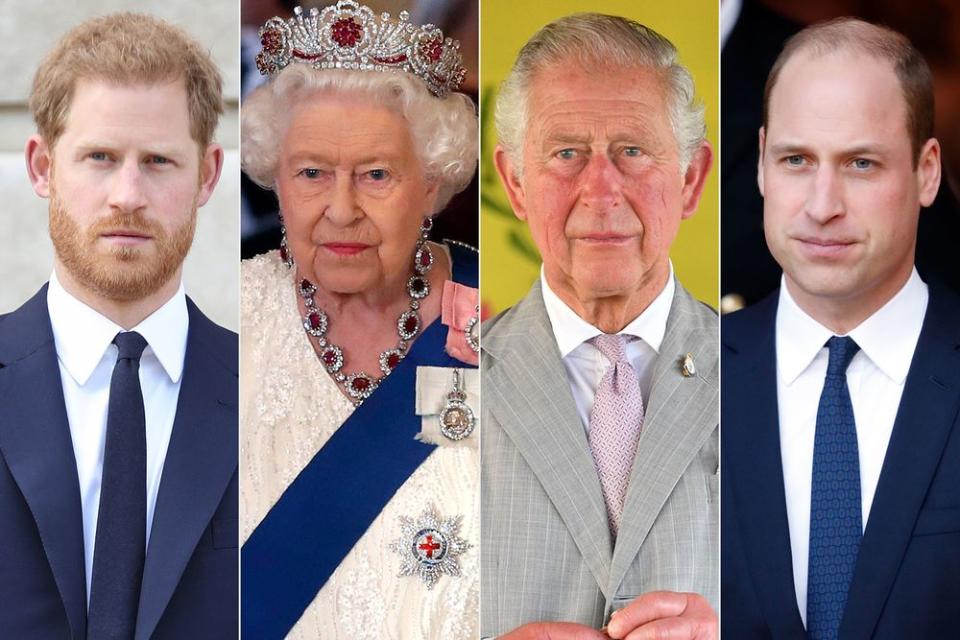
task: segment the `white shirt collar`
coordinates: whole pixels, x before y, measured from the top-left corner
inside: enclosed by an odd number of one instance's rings
[[[543,268],[541,265],[541,285],[545,306],[561,356],[563,359],[581,344],[603,333],[601,330],[591,325],[579,316],[553,292],[546,280]],[[618,334],[638,337],[658,353],[665,333],[667,320],[675,292],[674,270],[671,261],[669,278],[663,289],[644,311],[621,330]]]
[[[922,326],[929,297],[928,288],[914,268],[908,280],[898,293],[883,306],[848,334],[857,344],[869,360],[889,378],[901,385],[907,376]],[[786,384],[790,385],[805,371],[833,333],[803,311],[791,296],[782,276],[776,321],[778,369]]]
[[[50,278],[47,297],[47,303],[58,357],[77,384],[83,386],[87,381],[111,344],[116,334],[124,329],[67,292],[59,282],[54,271]],[[178,291],[163,305],[131,330],[140,333],[148,343],[145,354],[153,353],[173,383],[178,382],[183,372],[189,320],[184,289],[181,281]]]

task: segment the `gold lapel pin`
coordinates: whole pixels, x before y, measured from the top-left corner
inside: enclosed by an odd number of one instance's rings
[[[688,353],[682,358],[681,370],[683,377],[692,377],[696,375],[696,369],[692,354]]]

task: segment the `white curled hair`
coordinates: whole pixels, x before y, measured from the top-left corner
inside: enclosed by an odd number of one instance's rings
[[[667,93],[667,113],[678,147],[683,172],[706,136],[703,105],[696,97],[692,75],[679,61],[677,50],[671,42],[653,30],[637,22],[622,17],[591,13],[582,13],[561,18],[545,26],[523,46],[511,71],[502,83],[496,100],[495,121],[499,141],[513,162],[519,178],[523,175],[522,145],[527,125],[529,92],[536,74],[547,67],[574,61],[589,69],[647,66],[661,71]]]
[[[304,64],[291,64],[273,79],[257,88],[243,101],[241,113],[241,167],[251,179],[264,188],[274,189],[281,144],[290,121],[291,108],[297,101],[317,92],[329,92],[368,96],[372,102],[394,109],[405,118],[427,179],[439,183],[437,200],[434,213],[441,211],[453,196],[468,185],[476,169],[478,152],[476,107],[466,95],[454,92],[441,99],[431,95],[422,81],[403,73],[333,70],[317,70]]]

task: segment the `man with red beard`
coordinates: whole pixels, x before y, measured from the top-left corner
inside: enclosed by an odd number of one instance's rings
[[[36,194],[48,199],[55,260],[50,282],[18,310],[0,318],[0,577],[0,636],[22,638],[235,638],[237,634],[237,336],[209,321],[184,294],[181,266],[192,242],[198,206],[205,205],[220,177],[224,150],[212,141],[222,104],[221,76],[204,49],[179,29],[144,15],[120,14],[85,21],[65,35],[37,70],[29,103],[38,130],[25,147],[28,173]]]

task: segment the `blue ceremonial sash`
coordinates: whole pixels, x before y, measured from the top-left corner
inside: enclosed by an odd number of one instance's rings
[[[471,367],[445,353],[447,329],[437,318],[420,336],[400,364],[381,382],[377,390],[357,408],[300,473],[242,546],[241,557],[242,632],[245,637],[268,640],[283,638],[291,630],[327,580],[400,487],[436,447],[413,439],[421,428],[421,417],[415,414],[416,371],[418,366]],[[476,287],[476,260],[459,260],[462,250],[452,247],[455,280]]]

